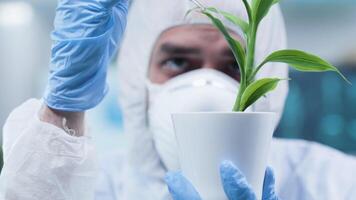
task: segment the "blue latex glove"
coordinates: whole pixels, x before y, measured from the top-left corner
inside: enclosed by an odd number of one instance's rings
[[[221,164],[220,168],[220,172],[223,186],[226,194],[229,200],[256,200],[256,197],[253,191],[247,182],[246,178],[244,176],[238,168],[234,166],[230,161],[226,161]],[[169,190],[174,200],[201,200],[201,198],[190,182],[179,172],[169,172],[166,177],[166,181],[168,185]],[[278,200],[277,196],[274,189],[275,181],[274,177],[273,172],[271,168],[267,168],[265,174],[262,200]]]
[[[59,0],[54,25],[54,30],[51,36],[53,42],[50,69],[49,82],[44,97],[46,104],[50,107],[58,110],[67,111],[84,111],[94,107],[99,104],[107,92],[106,75],[108,65],[119,44],[126,26],[126,20],[129,4],[128,0]]]

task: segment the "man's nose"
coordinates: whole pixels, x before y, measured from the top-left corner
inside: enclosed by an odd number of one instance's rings
[[[207,61],[203,63],[202,68],[207,69],[214,69],[219,70],[219,68],[220,68],[216,62],[208,61]]]
[[[222,66],[219,66],[217,63],[213,62],[205,62],[202,67],[202,68],[209,69],[221,70]]]

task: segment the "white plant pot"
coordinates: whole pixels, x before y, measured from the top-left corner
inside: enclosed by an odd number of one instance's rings
[[[228,200],[223,190],[220,178],[219,169],[220,163],[225,160],[231,160],[243,172],[259,200],[262,196],[263,182],[271,141],[275,127],[277,117],[275,113],[251,112],[252,113],[232,112],[203,112],[199,113],[178,113],[172,114],[172,118],[179,149],[179,157],[181,169],[183,173],[193,184],[204,200]]]

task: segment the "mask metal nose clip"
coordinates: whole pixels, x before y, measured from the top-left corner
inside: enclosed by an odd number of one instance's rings
[[[219,81],[206,79],[197,79],[199,80],[195,80],[190,83],[185,83],[187,84],[177,86],[171,89],[170,92],[173,92],[182,89],[191,87],[195,87],[199,88],[201,87],[210,86],[221,89],[227,90],[231,92],[235,92],[231,87],[227,87],[226,85]]]
[[[195,87],[214,86],[212,87],[214,87],[227,90],[234,92],[230,87],[228,87],[222,83],[218,81],[214,80],[202,79],[198,79],[200,80],[197,80],[193,82],[192,81],[192,86]]]
[[[151,94],[153,89],[157,89],[152,93],[157,93],[160,91],[170,93],[174,93],[180,90],[191,88],[198,88],[201,92],[200,87],[204,90],[213,90],[215,89],[227,91],[230,93],[236,94],[236,90],[239,88],[239,83],[235,80],[223,73],[215,70],[209,69],[198,69],[178,76],[168,81],[162,85],[153,84],[148,80],[146,84],[151,92]]]

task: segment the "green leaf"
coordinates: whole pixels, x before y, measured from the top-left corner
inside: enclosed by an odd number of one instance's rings
[[[255,0],[254,2],[253,0],[252,12],[253,10],[254,19],[256,23],[257,24],[266,16],[273,4],[274,4],[275,0]]]
[[[236,40],[231,36],[226,28],[222,22],[217,18],[213,16],[213,15],[206,11],[202,11],[203,14],[210,18],[213,23],[220,31],[223,35],[227,41],[230,47],[231,48],[235,58],[239,65],[240,71],[242,73],[244,73],[245,59],[245,51],[240,42]]]
[[[199,0],[189,0],[202,10],[204,11],[206,8]]]
[[[282,0],[274,0],[273,3],[274,4],[272,5],[277,4]]]
[[[215,13],[220,14],[226,19],[235,25],[241,28],[241,29],[247,36],[249,28],[249,24],[244,20],[239,17],[227,12],[219,10],[215,8],[211,7],[208,8],[208,10]]]
[[[186,12],[186,13],[184,17],[185,18],[187,18],[191,13],[195,11],[200,10],[200,7],[194,7],[190,9]]]
[[[246,11],[248,15],[249,21],[249,23],[252,23],[252,12],[250,4],[249,5],[248,0],[242,0],[244,4]]]
[[[247,87],[242,95],[240,106],[240,108],[243,112],[245,110],[263,96],[267,94],[268,92],[272,91],[277,87],[278,83],[279,82],[284,79],[274,78],[265,78],[256,81],[251,84]]]
[[[278,62],[285,63],[289,65],[295,69],[299,71],[310,72],[318,72],[333,71],[339,74],[344,80],[350,84],[351,84],[349,80],[334,66],[326,61],[317,56],[298,50],[282,50],[274,52],[270,55],[259,65],[258,69],[259,69],[265,64],[268,62]]]

